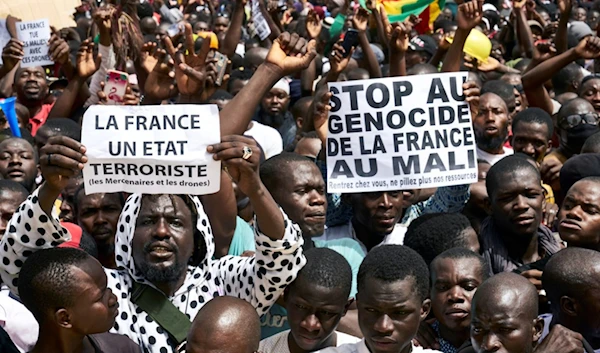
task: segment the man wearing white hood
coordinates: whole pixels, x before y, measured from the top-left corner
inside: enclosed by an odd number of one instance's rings
[[[245,258],[227,256],[213,261],[214,246],[211,225],[202,205],[197,197],[185,195],[130,195],[120,217],[115,238],[115,256],[118,270],[105,269],[108,280],[107,288],[115,293],[119,302],[119,314],[112,331],[128,336],[146,352],[157,353],[177,352],[179,341],[155,320],[161,308],[153,307],[148,312],[141,308],[140,298],[147,292],[166,297],[179,312],[193,319],[201,307],[213,297],[227,295],[239,297],[251,303],[260,315],[267,311],[305,263],[302,253],[302,239],[300,231],[279,208],[260,180],[257,173],[260,150],[253,139],[231,135],[244,133],[252,114],[252,109],[240,109],[240,106],[256,106],[262,96],[281,77],[306,67],[315,56],[314,41],[305,48],[305,41],[285,32],[274,44],[267,59],[247,85],[221,113],[222,143],[208,147],[215,159],[223,161],[237,185],[250,199],[256,215],[255,237],[257,249],[255,257]],[[70,239],[70,233],[52,217],[51,210],[54,202],[71,177],[79,172],[87,161],[84,145],[63,136],[58,136],[50,139],[41,151],[41,169],[46,181],[19,208],[12,219],[0,246],[2,280],[15,292],[20,268],[25,259],[36,250],[56,246]],[[205,205],[212,208],[220,205]],[[295,56],[305,51],[303,56]]]

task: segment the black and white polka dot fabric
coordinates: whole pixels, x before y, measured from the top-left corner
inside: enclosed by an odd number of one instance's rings
[[[197,228],[203,236],[206,244],[207,254],[198,267],[189,266],[185,282],[169,300],[192,320],[201,307],[213,297],[227,295],[239,297],[251,303],[260,315],[266,313],[288,284],[292,282],[305,262],[301,246],[303,242],[299,228],[283,212],[286,227],[284,239],[275,241],[255,229],[256,245],[256,254],[253,258],[228,256],[213,261],[214,245],[210,224],[198,197],[191,197],[198,210]],[[121,270],[105,269],[108,280],[108,286],[119,299],[119,314],[112,332],[124,334],[140,345],[145,352],[158,353],[175,352],[175,346],[168,337],[167,333],[144,312],[130,301],[133,280],[149,284],[137,270],[132,257],[130,245],[134,235],[136,221],[141,203],[141,195],[135,194],[129,197],[120,217],[115,242],[116,263]],[[0,255],[2,262],[0,273],[4,282],[16,293],[16,285],[20,268],[27,257],[36,250],[55,246],[70,239],[70,234],[54,219],[48,217],[40,207],[38,200],[39,188],[20,206],[9,223],[8,229],[0,245]]]

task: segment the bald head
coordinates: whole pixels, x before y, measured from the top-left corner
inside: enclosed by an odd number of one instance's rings
[[[268,53],[268,49],[261,47],[255,47],[257,48],[252,48],[245,53],[244,60],[244,68],[255,70],[258,66],[264,62],[266,58]]]
[[[505,313],[509,314],[516,313],[523,316],[527,320],[534,320],[538,315],[538,293],[535,287],[523,276],[513,273],[500,273],[486,280],[482,285],[478,287],[473,299],[473,312]]]
[[[590,103],[584,99],[580,98],[576,98],[566,102],[560,109],[558,113],[558,120],[563,119],[567,117],[567,116],[579,114],[592,113],[595,111],[591,103]]]
[[[556,305],[553,309],[558,309],[561,297],[565,296],[576,298],[586,296],[587,291],[598,291],[600,288],[600,252],[588,249],[573,247],[569,247],[555,254],[548,262],[543,273],[542,279],[543,285],[552,304]]]
[[[531,353],[542,332],[544,321],[537,318],[538,310],[538,294],[536,288],[523,276],[513,273],[501,273],[490,278],[478,287],[472,300],[471,341],[476,353],[493,352],[516,353]]]
[[[209,353],[213,352],[226,353],[252,353],[258,351],[260,338],[260,319],[254,307],[244,300],[233,297],[225,296],[212,299],[199,311],[194,320],[187,339],[187,353]]]

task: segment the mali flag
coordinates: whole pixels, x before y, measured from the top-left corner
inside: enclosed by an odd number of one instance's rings
[[[421,18],[421,22],[416,29],[419,33],[424,33],[428,32],[433,28],[433,24],[436,19],[445,5],[445,0],[377,0],[377,4],[385,9],[390,22],[401,22],[405,20],[411,15],[415,15]],[[365,0],[359,0],[361,6],[366,7]]]

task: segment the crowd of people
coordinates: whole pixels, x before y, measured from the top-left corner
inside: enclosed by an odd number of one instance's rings
[[[437,17],[410,16],[402,22],[393,22],[380,1],[319,0],[85,0],[74,11],[74,27],[53,28],[47,51],[55,65],[21,67],[27,49],[17,35],[18,18],[8,16],[5,27],[11,38],[2,49],[0,97],[15,97],[20,137],[13,136],[6,113],[0,114],[0,316],[0,352],[106,353],[117,352],[176,353],[355,353],[466,352],[547,353],[600,352],[600,75],[599,0],[450,0],[427,3],[441,8]],[[462,71],[469,72],[462,93],[470,109],[477,154],[478,182],[434,188],[338,194],[327,191],[327,139],[331,94],[327,83]],[[109,104],[104,82],[110,69],[127,73],[128,83],[119,105],[215,104],[219,110],[221,140],[206,150],[223,165],[219,192],[205,195],[86,193],[82,171],[88,160],[80,126],[89,106]],[[474,41],[476,32],[491,44],[488,53],[473,54],[486,43]],[[357,32],[356,45],[348,48],[343,39],[350,29]],[[226,70],[218,64],[226,56]]]

